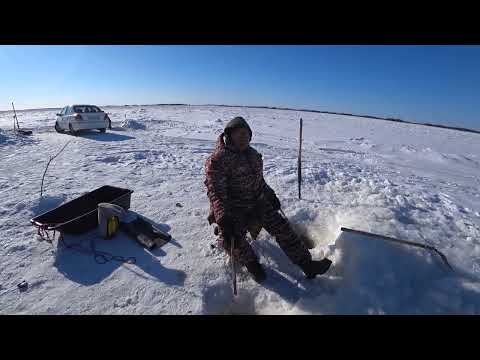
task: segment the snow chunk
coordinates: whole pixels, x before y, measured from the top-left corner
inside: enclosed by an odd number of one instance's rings
[[[135,120],[131,119],[125,119],[120,126],[123,128],[125,128],[137,130],[146,130],[146,125],[143,124]]]

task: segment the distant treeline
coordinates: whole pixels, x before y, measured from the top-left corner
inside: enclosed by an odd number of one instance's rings
[[[455,130],[474,133],[480,133],[480,131],[472,129],[437,124],[413,122],[390,117],[381,117],[368,115],[350,114],[352,113],[334,112],[317,110],[305,109],[297,109],[280,107],[258,106],[251,106],[229,105],[218,105],[210,104],[207,106],[233,107],[257,108],[262,109],[281,110],[294,111],[307,112],[327,114],[339,115],[355,117],[360,117],[374,119],[389,121],[411,124],[426,126],[442,128]]]

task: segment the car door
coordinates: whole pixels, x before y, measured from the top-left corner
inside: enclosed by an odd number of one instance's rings
[[[62,116],[62,128],[68,130],[69,128],[69,117],[71,106],[67,106],[63,115]]]
[[[63,120],[62,118],[66,108],[65,106],[60,112],[56,114],[56,119],[55,119],[57,124],[58,124],[60,128],[63,128],[62,120]]]

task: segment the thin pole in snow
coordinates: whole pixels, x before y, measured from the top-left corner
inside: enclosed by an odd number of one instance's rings
[[[237,296],[237,286],[236,271],[235,260],[234,255],[235,255],[234,251],[235,243],[235,238],[233,235],[231,238],[231,245],[230,243],[231,248],[230,250],[231,252],[230,257],[232,268],[232,278],[233,292],[234,296]]]
[[[16,114],[16,110],[15,109],[14,104],[12,101],[12,106],[14,113],[14,132],[15,130],[15,122],[16,120],[16,124],[18,131],[20,128],[18,121],[18,118]]]
[[[54,160],[57,156],[61,155],[60,154],[70,142],[72,140],[69,140],[62,148],[57,154],[51,157],[50,158],[47,164],[44,172],[42,178],[41,187],[41,189],[40,200],[43,196],[43,191],[44,179],[49,166],[52,160]]]
[[[302,166],[301,154],[302,152],[302,138],[303,126],[303,122],[302,118],[300,118],[300,122],[299,139],[299,144],[298,163],[297,165],[298,169],[298,196],[300,201],[301,199],[301,192],[302,174],[301,170]]]

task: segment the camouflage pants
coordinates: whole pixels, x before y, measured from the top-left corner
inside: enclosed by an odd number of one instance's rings
[[[263,227],[270,235],[274,237],[279,246],[294,264],[301,265],[311,261],[311,255],[307,248],[294,232],[286,219],[283,218],[270,204],[266,204],[260,215],[260,219],[254,219],[260,221]],[[246,234],[251,221],[253,212],[243,210],[239,210],[234,217],[234,227],[235,245],[234,254],[239,263],[244,265],[252,261],[257,261],[258,258],[252,247],[246,239]],[[218,239],[219,246],[222,247],[230,256],[230,249],[225,245],[222,233],[220,229],[220,235]]]

